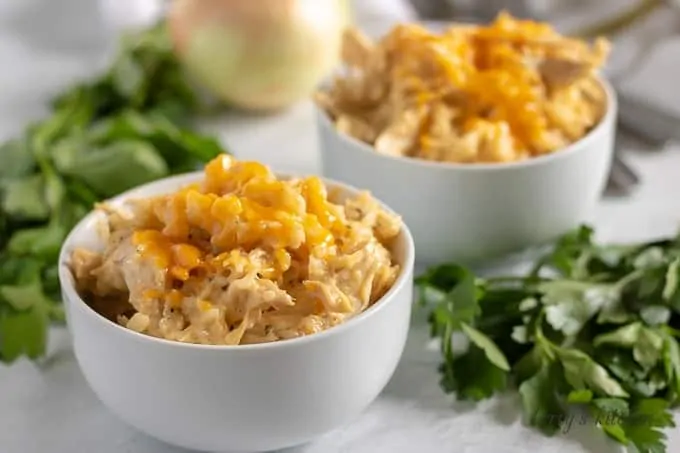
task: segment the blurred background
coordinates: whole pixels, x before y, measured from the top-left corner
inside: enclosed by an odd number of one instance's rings
[[[664,149],[668,142],[677,138],[680,113],[680,93],[676,81],[680,75],[680,21],[678,0],[337,0],[347,3],[352,23],[372,35],[379,35],[398,22],[421,20],[438,26],[454,21],[489,21],[503,8],[517,16],[551,22],[562,32],[584,36],[606,35],[615,43],[614,51],[605,71],[615,84],[620,96],[622,141],[635,149],[656,151]],[[97,73],[109,64],[122,31],[152,24],[165,14],[171,2],[164,0],[0,0],[0,112],[0,140],[19,132],[27,122],[45,115],[49,96],[64,86]],[[315,146],[309,110],[303,101],[276,115],[231,113],[219,121],[204,125],[226,139],[236,152],[243,147],[255,148],[253,157],[276,165],[283,164],[292,170],[315,169]],[[619,192],[626,192],[636,184],[635,170],[630,163],[626,164],[621,152],[613,173],[618,177]],[[262,135],[278,136],[276,143],[290,143],[289,159],[279,161],[266,150]],[[323,14],[324,5],[334,0],[307,1],[315,6],[308,12],[310,20]],[[284,122],[289,132],[290,136],[282,132]],[[253,131],[257,131],[258,142],[253,140]]]

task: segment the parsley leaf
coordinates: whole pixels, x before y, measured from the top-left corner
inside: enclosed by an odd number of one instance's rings
[[[593,339],[593,345],[598,346],[606,344],[613,345],[625,348],[632,348],[634,358],[644,369],[650,369],[657,364],[661,357],[664,340],[663,336],[654,330],[645,326],[639,322],[635,322],[608,333],[603,334],[598,336]]]
[[[631,407],[630,414],[623,419],[621,427],[630,443],[634,445],[640,453],[666,453],[665,442],[667,437],[661,429],[675,427],[672,414],[669,411],[669,403],[660,399],[643,399],[638,401]]]
[[[567,335],[573,335],[579,332],[588,321],[605,305],[617,300],[619,296],[615,286],[606,284],[594,284],[586,282],[563,280],[556,280],[539,284],[537,290],[543,294],[543,302],[546,306],[546,318],[553,328]]]
[[[617,397],[626,397],[629,395],[618,382],[610,376],[606,369],[597,363],[590,357],[582,351],[571,348],[557,348],[557,355],[564,368],[564,373],[566,381],[574,388],[579,390],[584,389],[589,389],[601,395]]]
[[[560,428],[561,421],[565,418],[567,414],[565,405],[557,391],[555,383],[563,379],[559,369],[555,365],[546,364],[537,373],[530,378],[522,382],[519,387],[519,391],[521,398],[525,423],[538,428],[545,433],[549,435],[555,434]]]
[[[484,334],[465,323],[461,323],[461,329],[475,346],[483,350],[489,362],[504,371],[509,371],[510,369],[507,359],[503,353],[493,341]]]
[[[680,398],[680,346],[677,341],[671,335],[667,334],[664,337],[663,356],[664,364],[664,368],[672,393],[670,397],[672,401],[677,402]]]
[[[95,79],[69,88],[51,102],[51,113],[46,118],[27,127],[21,136],[0,145],[2,160],[0,167],[0,362],[11,362],[23,355],[36,359],[44,353],[49,321],[63,322],[64,311],[57,301],[60,296],[56,264],[59,251],[66,234],[97,202],[137,185],[173,174],[189,171],[223,152],[217,139],[199,134],[192,127],[192,117],[202,110],[202,104],[173,53],[164,22],[154,27],[123,37],[113,64],[105,73]]]
[[[442,385],[450,392],[456,392],[459,399],[479,401],[490,397],[497,392],[506,390],[508,373],[503,370],[488,360],[485,351],[475,345],[471,345],[466,353],[454,358],[446,375],[446,380]]]
[[[24,354],[30,358],[35,359],[43,355],[46,348],[46,338],[49,312],[41,305],[35,305],[27,311],[12,311],[6,307],[0,314],[0,358],[9,364]]]
[[[615,398],[598,398],[593,400],[590,406],[591,412],[595,421],[602,431],[613,439],[626,445],[630,443],[622,423],[623,418],[629,416],[629,405],[626,400]]]
[[[424,288],[429,288],[431,295],[434,288],[445,291],[445,295],[439,293],[438,305],[434,308],[435,316],[444,321],[450,320],[457,324],[461,322],[471,323],[480,311],[478,302],[479,291],[476,284],[474,275],[464,267],[452,265],[446,267],[436,268],[419,279]],[[426,304],[430,302],[427,298],[426,289],[421,289],[421,304]]]
[[[454,264],[436,265],[415,280],[421,306],[430,310],[431,335],[440,338],[442,347],[441,384],[444,391],[457,393],[458,398],[477,400],[485,399],[514,385],[521,396],[524,422],[549,435],[556,433],[567,421],[575,405],[588,412],[607,436],[642,453],[666,453],[664,429],[674,427],[670,408],[680,401],[680,236],[647,243],[615,245],[595,243],[592,227],[584,226],[559,239],[551,251],[539,259],[533,269],[525,275],[502,276],[480,279],[461,266]],[[455,332],[462,332],[471,344],[463,354],[454,353],[451,342]]]

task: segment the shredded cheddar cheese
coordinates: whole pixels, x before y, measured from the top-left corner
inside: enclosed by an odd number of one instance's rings
[[[214,266],[226,262],[219,257],[221,251],[237,248],[248,250],[264,245],[276,249],[276,260],[282,264],[272,268],[271,278],[279,278],[290,264],[290,257],[284,249],[304,246],[312,254],[321,256],[330,251],[335,242],[335,235],[343,232],[336,208],[328,202],[325,187],[318,177],[305,178],[296,186],[286,181],[277,180],[266,167],[254,162],[237,162],[227,156],[222,156],[206,166],[206,179],[201,187],[192,187],[168,196],[154,199],[151,208],[162,226],[161,230],[139,230],[134,232],[132,239],[142,255],[153,258],[155,263],[169,272],[175,279],[186,281],[192,271],[206,265],[206,258],[211,259],[210,265]],[[218,259],[208,257],[196,247],[188,243],[191,231],[196,229],[210,234],[213,253],[218,253]]]
[[[562,36],[548,24],[516,19],[502,12],[492,23],[484,26],[454,26],[442,33],[435,33],[415,24],[399,24],[375,44],[356,30],[348,30],[345,37],[343,57],[348,70],[339,75],[329,89],[319,92],[316,100],[333,118],[339,130],[375,146],[377,152],[438,161],[467,162],[500,162],[513,161],[552,152],[582,137],[601,119],[605,108],[604,93],[598,85],[596,74],[609,53],[609,43],[601,38],[593,44]],[[487,140],[491,130],[496,138]],[[434,113],[446,109],[447,115]]]

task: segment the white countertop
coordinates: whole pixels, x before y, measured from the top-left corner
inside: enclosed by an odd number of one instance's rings
[[[554,453],[605,453],[619,451],[618,447],[610,443],[592,426],[573,426],[570,432],[549,438],[522,426],[517,417],[518,400],[513,396],[483,403],[476,407],[456,402],[440,393],[436,368],[438,352],[427,348],[427,330],[421,315],[416,317],[404,357],[394,377],[378,400],[354,423],[311,444],[287,451],[291,453],[488,453],[520,453],[531,451]],[[87,386],[75,362],[67,332],[63,329],[52,329],[49,358],[39,365],[23,361],[9,367],[0,367],[0,453],[187,453],[151,439],[124,425],[102,406]],[[102,63],[108,41],[101,35],[102,24],[84,17],[95,17],[94,3],[86,0],[0,0],[0,140],[18,131],[27,121],[45,114],[43,102],[55,89],[92,72]],[[672,146],[661,152],[650,152],[627,148],[629,161],[641,174],[644,181],[635,194],[626,199],[604,199],[594,221],[604,239],[623,240],[643,239],[676,232],[680,222],[680,146]],[[260,160],[284,171],[311,173],[319,169],[311,105],[303,103],[281,114],[267,117],[254,117],[233,112],[205,126],[218,135],[236,156]],[[678,65],[673,84],[654,79],[658,74],[648,74],[637,86],[677,86]],[[668,452],[680,451],[680,427],[670,434]],[[649,96],[668,99],[669,92],[657,92]],[[680,106],[680,88],[671,93]],[[680,43],[673,52],[680,55]]]

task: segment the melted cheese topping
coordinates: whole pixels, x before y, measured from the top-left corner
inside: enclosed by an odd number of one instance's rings
[[[222,266],[229,261],[239,260],[238,255],[227,252],[237,248],[248,251],[263,246],[276,249],[277,264],[267,274],[269,278],[279,278],[289,268],[291,257],[285,249],[301,249],[318,257],[333,252],[336,239],[344,233],[343,223],[338,217],[337,208],[328,202],[325,186],[318,177],[309,177],[298,183],[279,180],[263,165],[255,162],[238,162],[227,156],[221,156],[206,165],[204,183],[199,186],[190,186],[173,194],[154,199],[151,207],[162,229],[142,229],[134,232],[132,239],[141,254],[151,258],[157,266],[165,269],[172,278],[186,281],[193,270],[204,267]],[[205,253],[189,243],[191,232],[197,229],[210,235],[211,253]]]
[[[442,33],[435,33],[417,24],[396,25],[380,42],[372,43],[352,29],[346,34],[344,58],[348,68],[319,100],[347,133],[375,145],[378,152],[436,160],[464,162],[517,160],[553,151],[583,136],[600,118],[604,109],[602,93],[594,94],[595,74],[610,52],[607,40],[597,40],[594,45],[560,35],[548,24],[516,19],[502,12],[491,24],[476,26],[455,26]],[[450,112],[446,118],[434,118],[434,112],[444,107]],[[570,90],[579,94],[568,98],[561,94]],[[399,143],[396,149],[380,146],[387,143]],[[405,118],[405,112],[419,113]]]
[[[223,154],[206,165],[203,180],[169,194],[131,202],[131,217],[110,213],[111,240],[98,265],[77,274],[94,277],[89,290],[97,298],[128,292],[127,299],[137,312],[129,319],[122,317],[121,322],[136,331],[179,341],[213,344],[234,344],[273,341],[311,333],[328,328],[362,311],[384,294],[395,280],[399,266],[393,263],[386,244],[399,233],[401,225],[399,217],[385,211],[366,193],[340,204],[330,202],[324,183],[317,177],[287,180],[279,179],[265,166],[256,162],[239,161]]]
[[[409,78],[420,104],[425,104],[440,99],[451,86],[466,94],[465,118],[462,131],[472,131],[482,117],[509,125],[518,147],[525,148],[542,141],[548,122],[541,105],[545,95],[542,85],[541,75],[536,66],[528,63],[532,59],[536,61],[551,57],[573,59],[580,62],[584,60],[594,67],[600,66],[608,52],[608,45],[601,40],[593,52],[581,41],[562,37],[550,25],[531,21],[517,20],[502,12],[495,21],[487,26],[464,28],[453,28],[448,32],[438,36],[416,25],[400,25],[385,39],[394,62],[393,73],[397,78]]]

